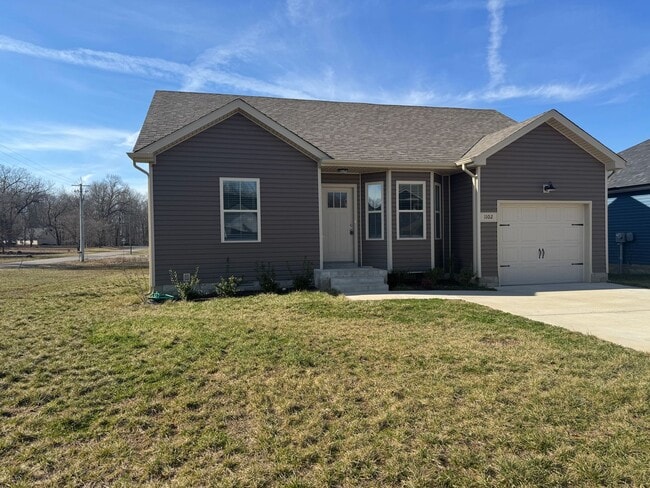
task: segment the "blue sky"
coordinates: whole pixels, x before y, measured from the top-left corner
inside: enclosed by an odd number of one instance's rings
[[[65,188],[82,178],[88,183],[116,173],[137,190],[146,190],[145,176],[133,169],[125,153],[131,149],[154,90],[161,89],[419,105],[494,108],[519,121],[554,107],[617,152],[650,137],[650,2],[639,0],[457,0],[383,1],[373,0],[183,1],[32,1],[0,3],[0,163],[23,167]]]

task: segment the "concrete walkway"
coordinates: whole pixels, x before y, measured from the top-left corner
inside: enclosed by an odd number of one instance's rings
[[[348,295],[350,300],[415,299],[437,298],[442,299],[461,299],[571,330],[595,336],[608,341],[641,351],[650,352],[650,289],[630,287],[608,283],[588,284],[509,286],[500,287],[495,291],[432,291],[392,292],[384,294],[356,295]]]
[[[21,262],[3,263],[0,260],[0,269],[34,267],[55,265],[60,263],[75,262],[79,261],[78,253],[76,252],[61,257],[36,259],[28,258]],[[142,256],[147,247],[133,247],[133,254],[130,254],[129,249],[125,249],[116,251],[97,252],[91,253],[87,252],[85,255],[85,260],[93,260],[120,257],[128,259]]]

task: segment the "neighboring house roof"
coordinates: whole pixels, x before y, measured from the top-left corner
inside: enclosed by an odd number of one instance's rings
[[[513,120],[494,110],[443,108],[287,99],[248,96],[156,91],[134,150],[146,152],[146,147],[239,98],[336,160],[347,161],[383,161],[452,163],[458,159],[484,135],[514,124]]]
[[[610,190],[620,188],[650,186],[650,139],[629,148],[619,154],[627,161],[627,165],[625,169],[614,174],[608,179],[608,186]]]
[[[454,167],[462,163],[485,164],[486,158],[543,123],[547,123],[605,164],[607,169],[614,170],[625,166],[624,160],[592,137],[557,111],[552,110],[519,123],[494,110],[448,108],[287,99],[262,97],[162,91],[156,91],[133,151],[129,156],[135,161],[153,162],[155,155],[236,113],[242,113],[315,159],[325,163],[412,164],[438,165],[442,167]]]

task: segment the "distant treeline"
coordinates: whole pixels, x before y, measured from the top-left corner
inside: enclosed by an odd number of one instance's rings
[[[18,244],[29,245],[37,243],[54,245],[79,246],[79,194],[71,191],[55,190],[52,184],[34,176],[24,169],[0,165],[0,251]],[[147,198],[133,190],[116,175],[108,175],[101,181],[84,186],[85,241],[88,246],[147,245]]]

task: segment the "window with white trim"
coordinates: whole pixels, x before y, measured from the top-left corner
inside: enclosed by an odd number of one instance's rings
[[[383,198],[384,200],[383,192],[384,184],[381,182],[372,182],[366,183],[366,240],[383,240],[383,219],[384,207]]]
[[[260,206],[260,178],[220,178],[221,208],[221,232],[222,242],[259,242],[261,237]]]
[[[442,194],[441,185],[438,183],[434,183],[434,239],[442,239],[442,215],[441,211],[442,205]]]
[[[425,183],[418,181],[405,181],[403,182],[397,181],[397,195],[398,203],[397,208],[398,226],[398,239],[426,239],[425,191]]]

